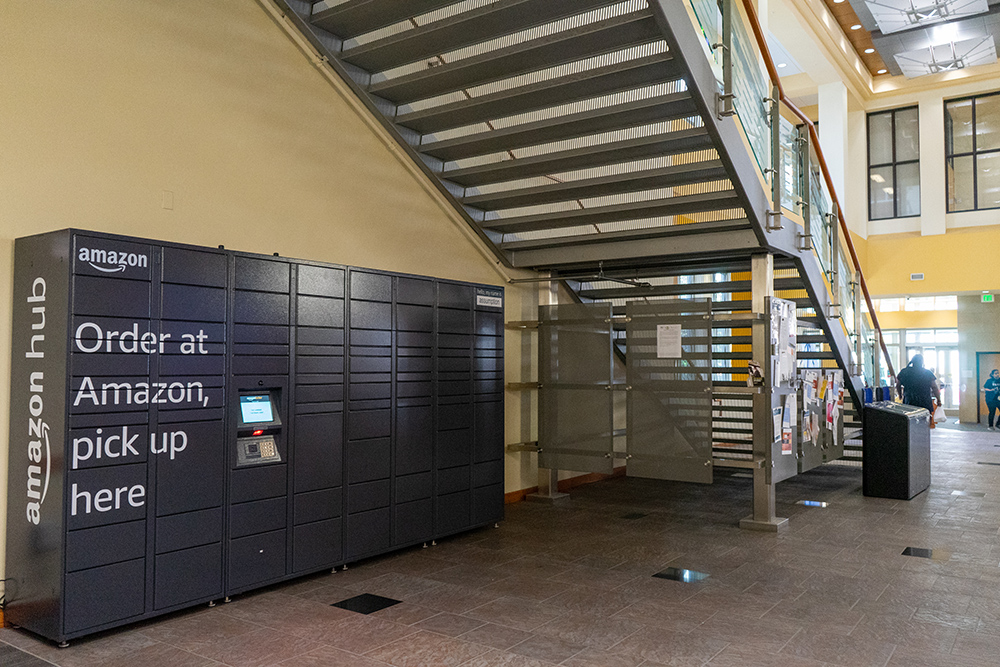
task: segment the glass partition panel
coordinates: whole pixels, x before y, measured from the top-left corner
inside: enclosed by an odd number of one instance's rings
[[[832,204],[826,192],[818,161],[810,154],[808,177],[810,192],[810,202],[811,230],[814,248],[823,271],[829,272],[833,267],[831,259],[831,231],[828,216],[832,208]]]
[[[633,476],[706,483],[712,483],[712,390],[711,299],[678,299],[645,304],[634,302],[627,303],[627,415],[627,474]]]
[[[722,43],[722,14],[717,0],[689,0],[689,6],[693,12],[695,21],[702,34],[711,57],[710,59],[718,81],[722,82],[722,64],[721,49],[712,49],[713,45]]]
[[[545,306],[539,308],[539,446],[538,463],[540,468],[590,472],[612,473],[613,467],[613,368],[611,308],[610,303]]]
[[[734,7],[732,44],[733,54],[733,92],[735,96],[734,104],[740,121],[748,139],[761,174],[765,168],[770,168],[770,131],[768,121],[768,105],[763,101],[771,96],[771,85],[764,73],[762,61],[758,54],[755,40],[749,34],[739,11]]]
[[[838,281],[837,292],[841,306],[842,319],[849,335],[854,335],[856,326],[855,319],[855,289],[853,281],[854,270],[849,261],[847,250],[841,249],[838,256]]]
[[[799,212],[797,205],[802,196],[800,184],[799,134],[796,126],[781,116],[780,121],[780,167],[782,171],[782,206],[794,212]]]

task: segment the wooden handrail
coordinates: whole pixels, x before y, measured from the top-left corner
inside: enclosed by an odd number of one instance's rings
[[[753,33],[772,83],[778,89],[780,101],[799,119],[807,126],[810,138],[810,144],[814,146],[821,170],[831,198],[837,209],[839,222],[843,232],[840,236],[845,240],[853,262],[875,331],[879,331],[879,341],[891,379],[895,380],[895,373],[887,347],[884,341],[872,301],[861,269],[859,260],[844,215],[844,209],[840,204],[823,153],[814,124],[784,93],[777,71],[765,40],[751,0],[742,0]],[[877,378],[879,369],[874,369]],[[860,330],[857,335],[861,335]]]

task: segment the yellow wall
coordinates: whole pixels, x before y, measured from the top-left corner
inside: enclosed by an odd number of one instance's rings
[[[944,235],[922,236],[915,234],[902,234],[869,236],[867,244],[867,260],[864,267],[864,273],[871,295],[930,294],[954,294],[967,291],[1000,289],[1000,274],[990,268],[1000,254],[1000,231],[995,227],[951,229]],[[925,273],[924,281],[910,281],[910,273]]]
[[[882,330],[905,329],[921,329],[954,328],[958,326],[957,310],[950,311],[882,312],[877,313],[880,326]]]
[[[4,0],[0,5],[0,259],[0,489],[6,489],[13,238],[71,226],[165,240],[236,249],[495,284],[505,281],[495,262],[429,186],[356,109],[351,97],[338,92],[260,5],[246,0],[112,0],[66,3],[53,0]],[[535,286],[522,290],[507,287],[509,319],[521,319],[535,308]],[[519,460],[507,462],[512,488],[521,488]],[[508,414],[509,429],[520,426],[520,414]],[[165,189],[173,194],[172,209],[163,208]],[[6,493],[0,493],[0,522],[4,521]],[[520,363],[520,350],[513,349],[508,363]]]

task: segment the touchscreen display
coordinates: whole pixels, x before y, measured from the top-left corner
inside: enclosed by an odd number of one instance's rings
[[[241,416],[243,424],[266,423],[274,421],[271,399],[269,394],[258,394],[256,395],[240,395],[240,402]]]

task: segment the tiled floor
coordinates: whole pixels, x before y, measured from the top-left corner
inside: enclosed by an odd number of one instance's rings
[[[778,485],[779,515],[790,517],[790,529],[779,536],[742,531],[736,524],[749,510],[751,481],[719,471],[714,485],[704,486],[620,478],[576,489],[565,508],[523,502],[509,507],[504,524],[442,541],[438,545],[351,565],[347,571],[310,577],[210,608],[200,608],[73,643],[65,650],[14,629],[0,630],[0,664],[33,666],[49,664],[20,654],[2,642],[62,667],[172,666],[179,665],[401,667],[578,667],[735,666],[966,667],[1000,665],[1000,467],[977,464],[1000,461],[1000,433],[954,428],[934,432],[932,488],[909,502],[862,497],[860,469],[829,465]],[[366,616],[329,605],[363,592],[389,597],[403,602]],[[671,566],[709,573],[705,582],[684,583],[651,576]],[[934,549],[934,560],[900,555],[907,546]],[[809,508],[795,502],[804,499],[830,502],[827,508]]]

